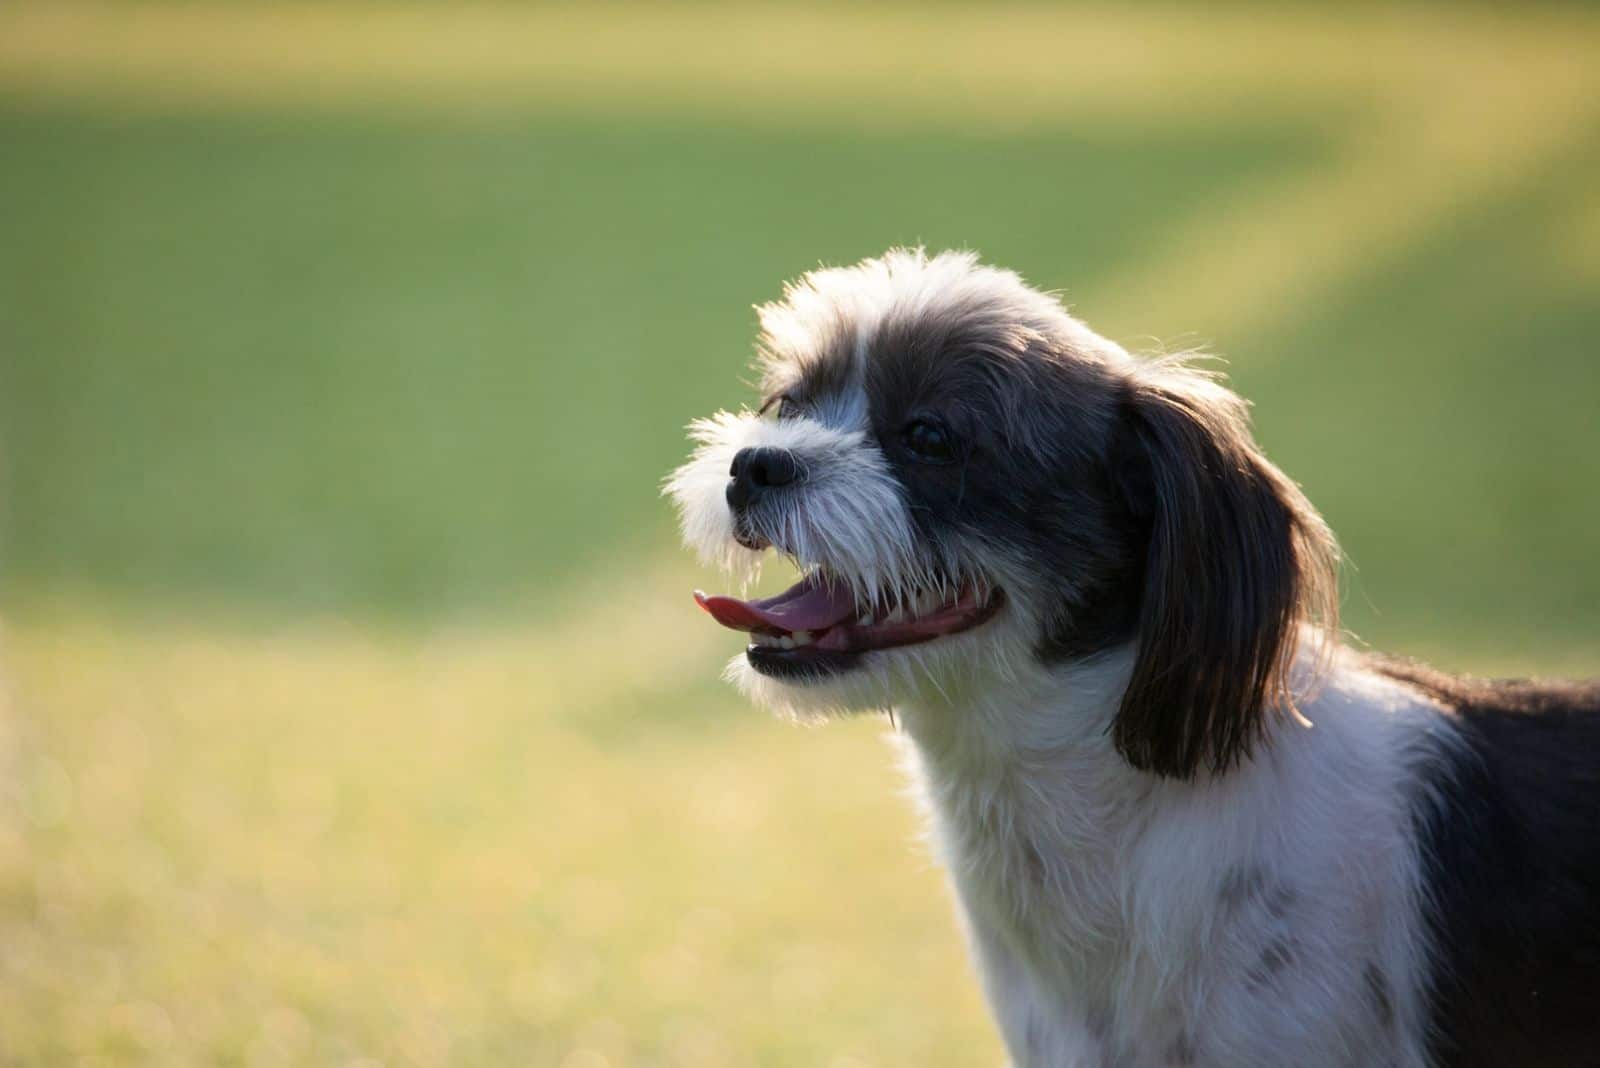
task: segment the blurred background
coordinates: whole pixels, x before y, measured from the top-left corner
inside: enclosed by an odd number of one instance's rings
[[[674,1065],[995,1065],[1001,1057],[877,720],[799,731],[747,709],[715,677],[738,643],[696,614],[687,591],[710,582],[680,553],[658,481],[682,456],[688,419],[744,400],[755,304],[799,272],[909,243],[972,248],[1064,297],[1099,330],[1141,350],[1208,345],[1256,405],[1259,438],[1328,516],[1348,552],[1346,623],[1371,644],[1479,673],[1600,673],[1600,14],[1566,5],[934,6],[27,3],[0,6],[0,546],[5,706],[0,718],[0,1062],[21,1064]]]

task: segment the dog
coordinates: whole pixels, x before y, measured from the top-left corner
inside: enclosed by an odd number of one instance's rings
[[[1020,1066],[1560,1066],[1600,1064],[1600,686],[1469,681],[1352,648],[1338,631],[1337,542],[1304,494],[1253,443],[1244,402],[1186,357],[1136,358],[1071,316],[1057,299],[967,254],[896,250],[854,266],[812,271],[759,311],[760,408],[693,423],[694,454],[666,481],[687,541],[706,559],[748,575],[770,549],[798,565],[800,582],[766,600],[695,594],[715,621],[749,636],[727,673],[754,702],[799,719],[888,710],[952,887],[976,969],[1012,1062]]]

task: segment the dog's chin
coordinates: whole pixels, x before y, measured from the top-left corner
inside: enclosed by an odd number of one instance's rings
[[[1005,665],[1013,658],[1001,650],[1003,625],[996,621],[921,644],[854,653],[833,653],[796,650],[767,651],[752,645],[729,661],[723,676],[753,703],[783,717],[802,722],[813,722],[950,697],[964,689],[986,670]]]
[[[777,680],[799,685],[809,685],[857,670],[861,667],[866,654],[861,653],[823,650],[812,647],[785,649],[780,647],[751,643],[745,650],[744,657],[749,667],[758,674]]]

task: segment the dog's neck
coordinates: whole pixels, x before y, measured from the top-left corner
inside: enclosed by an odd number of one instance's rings
[[[962,778],[1015,773],[1019,766],[1057,765],[1057,761],[1102,763],[1115,754],[1108,731],[1131,675],[1134,649],[1125,645],[1092,658],[1052,667],[1033,666],[1023,671],[993,671],[922,694],[919,699],[899,709],[906,731],[921,752],[940,772]]]
[[[928,805],[936,844],[969,911],[992,914],[992,921],[1026,938],[1087,949],[1090,943],[1116,940],[1122,878],[1117,855],[1142,821],[1142,803],[1159,781],[1130,767],[1116,752],[1108,731],[1132,668],[1133,651],[1126,647],[1089,660],[959,687],[901,710],[909,769]],[[1070,888],[1072,911],[1061,909],[1061,894]]]

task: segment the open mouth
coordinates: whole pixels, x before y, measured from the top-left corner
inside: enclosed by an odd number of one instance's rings
[[[748,601],[695,591],[695,601],[723,626],[752,635],[745,656],[754,669],[771,676],[790,678],[831,674],[853,667],[863,653],[920,644],[970,629],[991,618],[1004,600],[1000,589],[981,591],[969,583],[946,595],[932,590],[881,593],[863,605],[842,582],[831,581],[819,571],[812,571],[787,591],[770,598]]]

